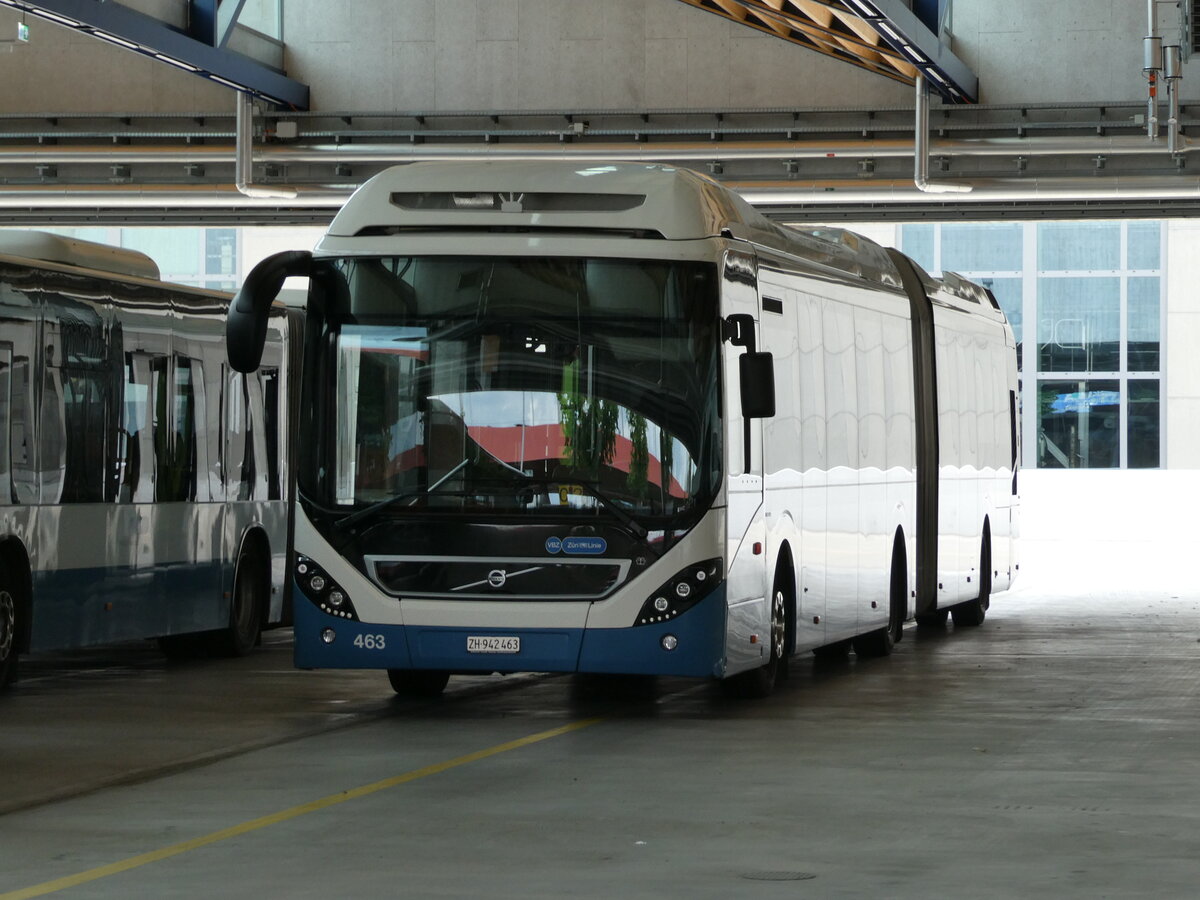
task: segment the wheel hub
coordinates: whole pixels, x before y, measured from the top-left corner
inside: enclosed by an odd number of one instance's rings
[[[11,652],[15,637],[15,602],[11,593],[7,591],[0,591],[0,661],[6,660]]]
[[[777,658],[782,658],[784,653],[784,645],[786,634],[785,607],[784,596],[782,591],[776,591],[773,599],[771,629],[772,627],[772,653]]]

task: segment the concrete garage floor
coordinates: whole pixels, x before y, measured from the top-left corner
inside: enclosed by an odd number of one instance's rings
[[[168,667],[147,648],[79,654],[36,661],[25,681],[0,706],[0,900],[22,897],[580,897],[1194,897],[1200,894],[1200,585],[1137,587],[1062,574],[1099,570],[1083,551],[1064,558],[1061,531],[1051,542],[1032,537],[1021,587],[996,598],[984,627],[927,635],[910,629],[892,657],[821,668],[799,659],[782,689],[764,702],[729,701],[709,684],[663,679],[649,688],[560,677],[454,679],[445,699],[420,703],[395,700],[380,673],[292,671],[282,635],[248,659]]]
[[[567,678],[527,678],[508,683],[462,683],[441,702],[417,704],[388,700],[382,676],[359,673],[291,673],[281,647],[247,661],[36,678],[4,702],[3,791],[30,799],[27,783],[84,785],[98,767],[142,769],[145,780],[0,816],[0,893],[0,897],[35,896],[19,890],[83,872],[90,880],[61,892],[66,897],[471,897],[642,896],[1195,897],[1200,879],[1200,594],[1044,596],[1019,591],[997,600],[984,627],[926,637],[910,630],[892,658],[822,669],[804,661],[774,698],[752,703],[728,701],[706,684],[663,680],[645,695]],[[287,810],[291,817],[162,858],[158,851]],[[374,792],[319,809],[311,804],[369,784]],[[155,857],[125,872],[95,872],[142,854]],[[64,714],[57,725],[28,707]],[[533,736],[542,739],[511,749],[501,745]],[[554,737],[543,734],[565,724],[579,727]]]

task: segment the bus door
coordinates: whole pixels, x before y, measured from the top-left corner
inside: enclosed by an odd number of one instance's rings
[[[762,419],[745,413],[743,391],[744,357],[758,350],[758,301],[754,256],[729,250],[724,260],[721,289],[724,336],[722,359],[724,411],[724,455],[726,504],[726,553],[728,572],[727,670],[732,673],[762,664],[762,652],[769,630],[768,584],[766,571],[763,460]]]

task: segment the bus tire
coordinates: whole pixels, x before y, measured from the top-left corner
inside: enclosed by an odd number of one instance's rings
[[[980,587],[979,596],[975,599],[951,608],[950,613],[956,627],[977,627],[983,623],[990,605],[991,575],[990,542],[989,530],[985,524],[985,528],[980,557]]]
[[[269,583],[265,559],[248,539],[243,545],[236,564],[234,584],[230,606],[229,623],[227,627],[212,634],[209,648],[217,655],[229,657],[241,657],[250,652],[258,642],[262,627]]]
[[[449,671],[435,670],[389,669],[387,671],[389,681],[395,693],[401,696],[430,698],[441,695],[447,685],[450,675]]]
[[[931,631],[938,630],[944,630],[946,626],[949,613],[949,608],[940,608],[928,613],[915,615],[915,620],[918,628]]]
[[[778,681],[786,678],[789,641],[789,590],[791,579],[790,569],[782,566],[777,569],[771,596],[771,613],[768,661],[761,667],[736,675],[722,683],[724,688],[733,695],[740,698],[764,698],[772,693]]]
[[[851,639],[844,639],[812,649],[812,653],[817,661],[822,664],[835,664],[846,660],[853,644]]]
[[[888,623],[885,627],[869,633],[857,636],[853,640],[853,645],[856,655],[863,658],[887,656],[891,654],[895,646],[902,638],[907,608],[908,586],[906,553],[902,535],[897,534],[894,545],[889,590],[888,613]]]
[[[4,560],[0,557],[0,691],[16,680],[22,622],[21,621],[22,611],[15,581],[10,577],[9,570]]]

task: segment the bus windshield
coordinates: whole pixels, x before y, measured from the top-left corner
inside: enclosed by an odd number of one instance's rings
[[[560,258],[354,257],[331,261],[316,326],[310,329],[309,380],[324,401],[306,405],[322,440],[302,444],[301,493],[314,504],[344,512],[343,521],[386,511],[389,516],[432,513],[483,516],[530,510],[569,518],[610,514],[628,522],[685,517],[711,506],[720,482],[719,327],[715,265],[641,260]]]

